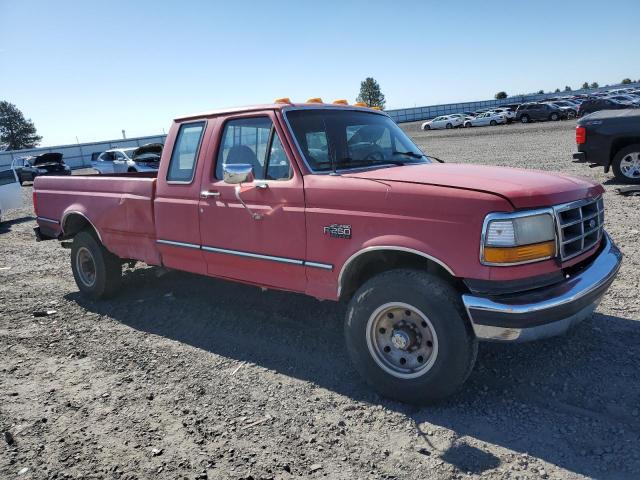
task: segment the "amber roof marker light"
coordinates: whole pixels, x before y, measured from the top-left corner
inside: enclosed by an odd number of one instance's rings
[[[283,103],[290,104],[292,103],[289,97],[281,97],[283,98],[279,98],[275,99],[274,103],[278,104],[279,103]]]
[[[349,104],[347,100],[345,99],[337,99],[339,100],[334,100],[332,103],[336,105],[343,105],[348,106]]]
[[[320,104],[324,103],[320,97],[312,97],[307,100],[306,103],[313,103]]]
[[[368,107],[368,105],[366,103],[362,102],[357,102],[353,104],[354,106],[361,107]]]

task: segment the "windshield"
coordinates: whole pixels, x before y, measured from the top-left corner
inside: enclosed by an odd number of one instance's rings
[[[411,164],[418,163],[431,163],[429,158],[425,156],[400,128],[386,115],[361,111],[341,109],[305,109],[286,111],[286,117],[309,167],[317,172],[381,166]]]

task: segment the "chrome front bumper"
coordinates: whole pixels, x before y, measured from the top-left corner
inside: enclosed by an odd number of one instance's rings
[[[477,338],[481,340],[521,342],[535,340],[562,334],[574,325],[589,317],[598,305],[602,297],[613,281],[620,267],[622,255],[609,236],[605,233],[602,245],[594,260],[573,275],[554,285],[518,294],[490,297],[484,297],[468,294],[463,294],[462,299]]]

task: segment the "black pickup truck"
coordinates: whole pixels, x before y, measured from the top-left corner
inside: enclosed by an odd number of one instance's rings
[[[623,110],[605,110],[586,115],[578,121],[576,129],[576,140],[578,151],[572,155],[576,163],[589,163],[591,167],[603,166],[606,173],[611,167],[616,178],[625,183],[640,184],[640,109],[625,109]]]

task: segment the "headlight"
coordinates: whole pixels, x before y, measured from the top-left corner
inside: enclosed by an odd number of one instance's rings
[[[556,237],[554,216],[551,210],[539,210],[531,212],[508,214],[497,213],[487,215],[483,227],[480,261],[486,265],[516,265],[549,259],[556,255]]]

